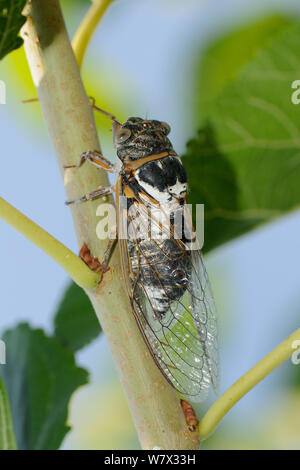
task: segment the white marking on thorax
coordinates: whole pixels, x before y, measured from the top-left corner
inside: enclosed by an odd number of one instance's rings
[[[175,184],[166,188],[165,190],[161,191],[156,187],[149,184],[140,179],[139,174],[139,170],[136,170],[135,177],[140,186],[152,197],[159,203],[159,206],[151,203],[151,214],[152,218],[151,227],[151,238],[159,240],[170,239],[170,234],[168,230],[170,226],[170,215],[176,213],[180,216],[183,211],[183,206],[176,200],[182,198],[185,196],[187,189],[187,183],[182,183],[177,179]],[[146,220],[148,216],[142,213],[140,215],[142,222],[142,226],[146,227],[147,225]],[[144,198],[141,194],[142,201],[147,205],[150,200],[145,196]],[[160,224],[164,227],[164,230],[161,229]],[[161,165],[161,162],[157,162],[157,165]]]
[[[179,182],[178,177],[176,183],[176,184],[172,186],[168,187],[168,191],[169,191],[171,195],[173,195],[177,197],[181,197],[186,193],[187,187],[187,183],[183,183]]]
[[[187,190],[187,183],[183,183],[179,182],[178,177],[175,184],[166,188],[165,190],[161,191],[156,187],[149,184],[143,181],[139,177],[139,171],[135,172],[135,177],[141,187],[151,196],[155,199],[161,204],[165,206],[170,206],[170,208],[174,207],[174,199],[170,200],[170,196],[174,196],[178,198],[183,198]],[[175,201],[175,206],[179,204]]]

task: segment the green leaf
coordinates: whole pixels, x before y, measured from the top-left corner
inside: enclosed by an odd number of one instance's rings
[[[233,167],[223,154],[218,149],[213,129],[208,123],[203,129],[199,130],[196,138],[189,141],[187,145],[187,152],[182,158],[188,173],[189,183],[189,201],[193,206],[198,203],[205,203],[205,209],[204,213],[205,219],[205,242],[203,247],[203,251],[207,251],[231,239],[234,228],[235,221],[218,216],[213,211],[233,212],[238,210],[238,188],[235,176],[235,171]],[[236,228],[237,231],[240,227],[239,222]],[[240,233],[244,232],[241,227]]]
[[[78,387],[87,383],[87,372],[75,365],[74,356],[72,352],[64,349],[56,339],[47,337],[43,331],[31,329],[28,324],[20,324],[15,328],[6,332],[3,337],[6,344],[6,365],[0,367],[10,400],[14,426],[17,441],[19,449],[57,449],[70,428],[66,423],[68,412],[68,406],[71,395]]]
[[[16,450],[16,441],[13,429],[13,427],[10,408],[6,390],[1,376],[0,377],[0,450]]]
[[[13,50],[19,48],[23,43],[22,37],[19,37],[19,32],[26,20],[26,16],[22,16],[22,12],[26,2],[26,0],[0,0],[0,60],[6,55]]]
[[[244,26],[233,32],[229,32],[226,36],[221,37],[214,41],[207,49],[198,62],[196,67],[197,71],[196,88],[196,113],[198,118],[198,122],[202,123],[201,118],[205,120],[206,110],[226,85],[237,78],[237,75],[241,68],[254,58],[259,50],[266,47],[280,34],[281,34],[293,24],[291,20],[278,16],[272,16]]]
[[[82,348],[96,338],[100,334],[101,330],[96,314],[89,299],[83,290],[74,283],[72,282],[66,290],[56,313],[54,321],[55,329],[55,335],[65,347],[75,351]]]
[[[283,31],[258,50],[255,56],[237,72],[235,78],[227,81],[219,94],[212,94],[205,109],[206,123],[196,138],[189,142],[186,154],[183,159],[188,172],[191,189],[191,202],[205,203],[205,242],[204,247],[207,251],[254,228],[259,224],[269,221],[299,207],[300,197],[300,131],[299,106],[292,104],[291,98],[293,90],[291,86],[293,81],[300,78],[300,61],[298,47],[300,36],[300,25],[296,24],[288,27],[284,26]],[[219,58],[225,63],[227,58]]]

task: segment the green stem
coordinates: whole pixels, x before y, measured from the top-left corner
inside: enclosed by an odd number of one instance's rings
[[[0,217],[6,222],[14,228],[46,253],[64,269],[78,285],[86,289],[96,289],[99,279],[99,275],[89,269],[87,265],[82,260],[66,247],[47,232],[3,199],[0,197]]]
[[[81,67],[85,52],[91,37],[98,24],[105,12],[107,8],[114,0],[94,0],[85,17],[84,18],[77,31],[72,42],[73,49],[79,68]]]
[[[211,434],[217,425],[229,410],[259,382],[283,362],[287,359],[299,348],[300,334],[300,329],[298,329],[270,353],[266,356],[245,374],[234,383],[210,408],[201,420],[199,426],[199,435],[200,439],[205,439]]]

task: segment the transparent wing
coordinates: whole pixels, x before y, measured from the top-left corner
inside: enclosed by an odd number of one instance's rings
[[[123,273],[135,318],[146,343],[156,363],[170,384],[180,393],[182,397],[194,402],[202,401],[206,396],[211,384],[217,391],[219,376],[217,337],[217,318],[215,305],[200,250],[187,251],[181,240],[176,239],[172,230],[165,230],[165,223],[158,223],[159,217],[151,217],[154,222],[154,235],[149,236],[149,208],[140,203],[132,206],[130,220],[126,222],[130,227],[129,240],[120,240],[120,245]],[[164,219],[164,213],[160,220]]]

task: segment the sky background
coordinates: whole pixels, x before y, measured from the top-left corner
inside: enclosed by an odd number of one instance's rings
[[[192,113],[187,112],[193,105],[193,67],[195,56],[216,34],[271,7],[300,13],[300,6],[298,1],[275,1],[231,0],[207,1],[191,0],[183,2],[178,0],[121,0],[112,5],[92,39],[83,67],[83,80],[88,80],[92,63],[95,74],[91,79],[97,87],[97,77],[109,81],[112,75],[116,91],[112,103],[121,94],[129,114],[167,121],[172,126],[171,139],[178,154],[184,153],[186,141],[195,134],[196,128]],[[300,212],[295,212],[215,251],[207,256],[206,261],[221,318],[222,343],[221,348],[222,374],[221,393],[297,327],[299,315]],[[43,123],[39,118],[38,104],[22,105],[19,101],[33,96],[23,96],[24,91],[16,86],[18,76],[9,78],[5,60],[0,65],[0,78],[5,80],[7,88],[7,105],[0,105],[1,145],[0,195],[74,251],[78,252],[69,209],[64,204],[65,196],[52,146]],[[37,248],[0,220],[1,251],[0,256],[0,339],[3,331],[21,321],[28,321],[32,326],[42,327],[51,334],[51,319],[69,279],[62,269]],[[93,408],[87,410],[85,418],[78,409],[88,400],[96,402],[100,395],[113,390],[117,400],[123,403],[124,399],[117,385],[116,375],[106,340],[102,336],[78,355],[78,363],[91,371],[91,384],[80,391],[73,399],[70,419],[74,424],[74,429],[65,440],[65,448],[93,445],[95,438],[91,428],[89,439],[77,430],[83,419],[99,417]],[[237,426],[245,420],[249,424],[268,408],[270,399],[282,393],[285,378],[294,366],[286,364],[260,384],[233,409],[220,426]],[[84,5],[66,18],[69,31],[72,36],[85,10]],[[113,146],[106,137],[103,143],[104,154],[114,159]],[[126,445],[135,445],[131,433]],[[129,425],[124,427],[124,433],[133,431]],[[89,89],[88,94],[95,95],[95,89]],[[69,15],[69,6],[65,5],[65,13]],[[125,412],[124,421],[129,419]]]

